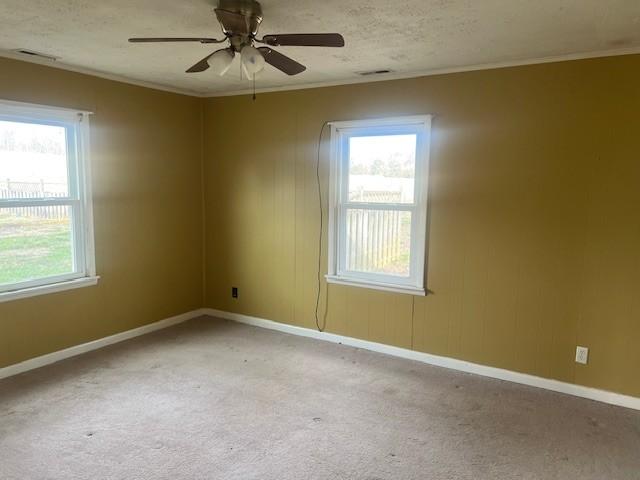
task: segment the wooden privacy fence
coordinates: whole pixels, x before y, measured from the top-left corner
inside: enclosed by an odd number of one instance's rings
[[[346,258],[348,270],[354,271],[398,273],[403,273],[403,265],[400,261],[403,253],[403,244],[407,243],[408,239],[403,239],[402,219],[401,215],[407,213],[393,210],[378,210],[359,209],[347,211],[347,254]]]
[[[348,270],[357,271],[404,274],[408,274],[408,250],[410,239],[410,213],[406,211],[366,209],[352,209],[347,212],[347,227],[346,238],[347,244],[346,261]],[[401,201],[400,191],[368,191],[360,189],[350,194],[350,200],[370,203],[397,203]]]
[[[4,183],[0,183],[0,199],[9,199],[13,200],[22,199],[61,198],[68,196],[65,191],[51,191],[62,184],[45,184],[43,181],[39,182],[15,182],[8,180]],[[28,217],[59,220],[68,218],[69,214],[68,207],[63,205],[56,205],[54,206],[36,206],[9,208],[3,208],[2,210],[14,216],[23,217]],[[50,186],[54,188],[47,188]]]

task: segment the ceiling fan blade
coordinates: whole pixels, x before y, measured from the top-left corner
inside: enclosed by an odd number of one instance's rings
[[[259,47],[258,49],[267,63],[280,70],[288,75],[296,75],[306,70],[305,66],[286,56],[268,47]]]
[[[212,52],[212,53],[208,55],[198,62],[185,71],[187,72],[185,73],[191,73],[202,72],[208,69],[209,68],[208,59],[216,52]]]
[[[221,43],[227,40],[225,39],[220,40],[209,38],[201,38],[181,37],[175,38],[159,37],[155,38],[153,37],[151,38],[129,38],[128,41],[132,43],[143,43],[166,42],[199,42],[204,44],[211,43]]]
[[[343,36],[337,33],[322,33],[318,34],[279,34],[265,35],[261,41],[263,43],[273,46],[312,46],[335,47],[343,47],[345,43]]]

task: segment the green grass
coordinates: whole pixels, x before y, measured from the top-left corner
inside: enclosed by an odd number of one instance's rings
[[[5,214],[0,214],[0,284],[8,284],[57,275],[71,272],[73,267],[69,220],[49,220],[30,217],[21,217]]]

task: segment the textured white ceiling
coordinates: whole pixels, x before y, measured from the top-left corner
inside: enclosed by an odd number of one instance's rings
[[[508,62],[522,62],[541,58],[617,50],[640,51],[640,0],[287,0],[263,0],[264,19],[260,33],[339,32],[345,36],[345,48],[280,47],[276,49],[306,65],[308,70],[297,76],[289,77],[269,66],[257,79],[257,88],[296,87],[308,84],[349,82],[362,78],[354,72],[390,68],[399,76],[411,76],[438,70]],[[250,81],[239,79],[239,65],[235,65],[224,78],[210,72],[188,74],[183,71],[218,47],[214,45],[188,44],[128,44],[127,38],[133,36],[221,36],[213,10],[215,0],[1,0],[0,5],[0,50],[26,48],[60,57],[60,63],[199,94],[218,94],[250,89]]]

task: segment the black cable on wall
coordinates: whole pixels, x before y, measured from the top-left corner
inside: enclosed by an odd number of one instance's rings
[[[318,331],[323,332],[326,327],[326,318],[321,327],[318,314],[321,291],[321,270],[322,248],[322,241],[324,221],[322,191],[320,176],[320,160],[322,136],[325,127],[330,123],[326,120],[321,127],[318,138],[316,168],[316,176],[318,196],[319,206],[320,222],[318,242],[318,254],[317,277],[317,291],[315,309],[315,320]]]

